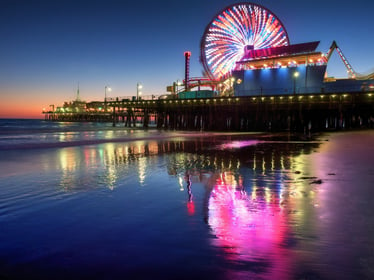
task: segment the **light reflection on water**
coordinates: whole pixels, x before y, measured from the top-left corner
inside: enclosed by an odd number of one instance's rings
[[[347,234],[334,232],[333,225],[342,228],[342,224],[334,220],[339,213],[334,213],[328,206],[337,195],[339,183],[334,180],[333,162],[317,154],[312,157],[311,153],[320,149],[320,142],[297,142],[257,140],[222,138],[200,138],[185,140],[147,140],[119,143],[109,143],[56,149],[57,158],[45,157],[43,172],[55,172],[59,188],[67,193],[89,193],[93,190],[105,189],[117,196],[118,201],[126,201],[128,182],[137,182],[136,187],[142,190],[141,202],[148,202],[126,210],[135,211],[141,220],[145,219],[143,231],[159,242],[168,244],[171,238],[173,246],[164,246],[165,254],[176,254],[183,259],[184,250],[175,248],[182,248],[187,240],[200,240],[208,249],[199,247],[191,242],[190,246],[197,256],[201,250],[210,250],[205,265],[191,259],[191,269],[203,269],[208,272],[218,271],[222,279],[335,279],[348,279],[352,276],[370,275],[359,270],[359,259],[352,270],[344,266],[354,259],[354,253],[342,255],[348,259],[341,261],[328,254],[330,250],[338,255],[347,239]],[[170,212],[178,212],[175,207],[185,207],[186,217],[178,216],[168,224],[168,234],[159,234],[164,216],[149,220],[147,215],[172,205]],[[174,236],[174,223],[184,218],[195,222],[177,227],[196,226],[196,220],[203,224],[198,234],[199,238],[180,235]],[[163,189],[169,179],[175,187],[171,196]],[[184,203],[170,203],[168,195],[174,199],[185,193]],[[141,233],[134,246],[145,249]],[[367,266],[371,266],[370,258],[366,255],[360,259]],[[117,246],[125,251],[124,241],[119,239]],[[118,205],[113,205],[113,209],[122,212]],[[360,236],[367,242],[368,237]],[[153,180],[162,177],[162,181]],[[334,234],[340,235],[336,240]],[[135,265],[130,262],[126,265]]]
[[[209,142],[197,141],[140,141],[123,144],[110,144],[99,145],[97,149],[86,148],[81,151],[74,148],[61,149],[60,162],[62,170],[61,187],[74,189],[89,182],[73,181],[76,170],[83,163],[88,170],[97,170],[99,164],[102,168],[101,184],[112,190],[118,185],[118,179],[121,178],[120,171],[134,165],[140,186],[144,185],[147,179],[147,172],[152,156],[167,155],[167,173],[175,178],[180,191],[188,191],[188,197],[186,204],[188,214],[192,216],[196,214],[196,204],[193,194],[194,185],[202,184],[206,190],[205,205],[206,221],[214,237],[210,239],[211,246],[222,249],[221,254],[232,267],[224,272],[228,279],[260,276],[266,279],[289,279],[293,272],[294,252],[290,249],[296,241],[299,229],[308,224],[305,219],[314,219],[312,207],[319,202],[310,202],[311,197],[305,193],[314,191],[300,175],[306,172],[298,158],[301,147],[307,153],[319,144],[296,143],[283,145],[281,150],[277,150],[277,144],[271,145],[263,141],[242,141],[238,140],[221,144],[212,149]],[[312,226],[307,228],[310,235],[315,230]],[[95,178],[98,174],[90,174]]]
[[[188,192],[187,210],[189,215],[195,215],[195,202],[193,198],[193,192],[194,184],[201,183],[207,189],[204,208],[207,216],[206,220],[214,237],[210,241],[212,246],[222,249],[222,253],[226,260],[234,265],[234,269],[226,271],[229,277],[256,276],[261,271],[261,275],[267,279],[289,279],[292,273],[293,253],[288,247],[296,242],[295,235],[299,235],[298,228],[303,226],[306,218],[313,218],[311,208],[318,203],[311,203],[307,192],[314,192],[309,184],[304,182],[306,178],[299,179],[300,175],[307,172],[298,161],[299,149],[305,144],[287,145],[279,151],[274,146],[269,149],[266,145],[260,148],[256,146],[257,141],[235,141],[233,145],[229,143],[218,146],[218,150],[206,149],[208,144],[201,141],[189,142],[170,142],[145,141],[123,146],[108,144],[103,152],[99,151],[100,158],[106,167],[107,186],[112,189],[116,184],[118,166],[126,165],[132,162],[136,164],[140,186],[144,185],[147,175],[147,166],[150,156],[154,155],[167,154],[167,166],[168,174],[175,177],[180,190]],[[227,154],[227,148],[248,147],[252,147],[245,152],[231,153]],[[305,153],[317,145],[307,145]],[[308,228],[309,234],[312,234],[313,228]]]
[[[280,200],[272,191],[267,188],[261,191],[254,187],[251,194],[247,194],[241,180],[237,182],[232,174],[226,173],[220,176],[210,195],[208,207],[208,222],[215,237],[212,241],[212,245],[222,248],[228,260],[235,263],[247,264],[248,268],[252,266],[264,267],[264,274],[270,279],[288,279],[290,270],[289,265],[291,254],[287,254],[287,250],[283,245],[286,241],[289,230],[287,227],[287,215],[283,210],[280,204]],[[248,269],[249,275],[255,276],[255,272]],[[238,271],[232,271],[231,279],[239,272]]]

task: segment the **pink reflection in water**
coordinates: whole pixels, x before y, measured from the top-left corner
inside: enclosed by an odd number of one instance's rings
[[[234,271],[230,277],[239,278],[251,276],[256,274],[248,270],[252,267],[262,265],[266,272],[261,272],[262,276],[266,275],[266,279],[289,279],[290,265],[290,260],[292,257],[289,250],[284,247],[285,240],[289,233],[286,223],[286,217],[279,205],[279,199],[274,196],[270,199],[265,200],[264,197],[256,197],[256,194],[250,196],[246,193],[241,185],[237,185],[228,175],[221,177],[217,182],[212,191],[209,199],[208,214],[208,222],[216,238],[211,240],[214,246],[222,248],[227,260],[240,263],[247,262],[248,268],[247,275],[243,275],[243,271]]]
[[[193,201],[189,201],[188,203],[187,201],[187,210],[189,215],[191,216],[195,214],[195,205]]]
[[[222,149],[233,148],[240,148],[248,146],[252,146],[263,142],[264,141],[254,140],[246,140],[242,141],[234,141],[220,145],[219,147]]]

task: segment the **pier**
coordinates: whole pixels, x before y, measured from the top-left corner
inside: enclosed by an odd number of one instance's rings
[[[204,69],[204,77],[190,78],[190,67],[191,51],[184,52],[185,64],[185,74],[182,91],[178,91],[178,83],[167,87],[170,94],[140,98],[141,84],[137,83],[136,96],[107,98],[106,93],[109,87],[105,86],[105,101],[84,102],[77,100],[56,109],[52,106],[49,110],[43,112],[46,120],[59,121],[79,121],[112,122],[113,126],[134,127],[155,127],[159,129],[208,131],[320,131],[334,129],[347,129],[359,127],[372,127],[374,123],[374,73],[364,75],[355,71],[337,43],[333,41],[327,53],[317,50],[320,41],[291,44],[284,26],[280,21],[272,21],[277,17],[264,7],[249,3],[241,3],[228,8],[233,16],[224,11],[209,23],[202,37],[200,48],[200,60]],[[336,50],[347,70],[348,78],[339,79],[327,76],[326,69],[331,56]],[[262,24],[264,15],[268,16],[272,23],[270,27]],[[248,32],[234,32],[238,25]],[[261,31],[257,38],[253,37],[257,30]],[[221,26],[222,17],[228,23]]]
[[[112,122],[113,126],[134,127],[155,127],[161,129],[184,130],[221,131],[279,131],[286,130],[303,131],[307,130],[346,129],[358,127],[372,127],[374,123],[374,90],[350,93],[308,94],[253,96],[198,98],[182,99],[174,98],[162,99],[132,100],[128,98],[113,98],[104,102],[91,102],[80,104],[80,107],[60,108],[43,112],[46,120],[59,121],[73,121]]]

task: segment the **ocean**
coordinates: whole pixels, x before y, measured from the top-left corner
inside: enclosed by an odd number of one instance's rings
[[[365,130],[334,132],[315,135],[311,138],[284,133],[223,133],[168,131],[152,129],[113,127],[111,123],[64,123],[39,120],[24,120],[2,119],[0,125],[0,279],[228,279],[374,279],[374,130]]]

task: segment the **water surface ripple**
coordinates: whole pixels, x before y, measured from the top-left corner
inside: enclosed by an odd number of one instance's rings
[[[246,134],[146,131],[107,127],[96,124],[50,124],[38,121],[23,122],[1,121],[0,126],[10,128],[0,134],[1,155],[0,162],[0,279],[374,279],[374,175],[373,154],[374,131],[368,130],[319,135],[312,140],[285,134]]]

